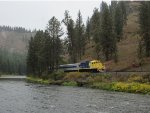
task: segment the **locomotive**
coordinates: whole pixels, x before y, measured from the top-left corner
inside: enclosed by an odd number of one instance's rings
[[[59,68],[64,70],[64,72],[76,72],[74,71],[81,72],[104,72],[105,70],[105,66],[101,61],[97,60],[86,60],[88,61],[84,61],[77,63],[71,64],[67,64],[59,65]]]

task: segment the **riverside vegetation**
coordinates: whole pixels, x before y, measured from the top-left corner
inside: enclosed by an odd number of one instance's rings
[[[90,88],[106,90],[113,91],[118,91],[132,93],[150,94],[150,72],[149,74],[141,75],[137,75],[135,74],[123,76],[124,75],[111,75],[103,73],[92,75],[92,73],[84,73],[76,72],[64,73],[60,71],[59,72],[55,72],[47,76],[42,76],[38,77],[32,76],[31,75],[27,77],[27,81],[30,82],[45,84],[57,85],[68,86],[81,86]]]
[[[64,16],[64,20],[60,21],[54,16],[49,20],[45,30],[40,30],[36,32],[35,36],[31,37],[28,47],[27,60],[27,75],[30,75],[26,80],[30,81],[47,84],[61,85],[72,86],[83,86],[93,88],[109,90],[116,91],[120,91],[137,93],[150,94],[150,74],[144,75],[137,75],[135,74],[126,76],[110,75],[103,73],[94,75],[90,73],[80,73],[78,72],[64,73],[60,71],[56,71],[61,63],[62,64],[81,62],[82,60],[99,59],[104,62],[108,65],[107,71],[112,71],[108,62],[116,64],[112,67],[116,67],[117,71],[123,70],[134,67],[139,67],[141,72],[144,58],[150,58],[150,36],[149,32],[150,22],[150,2],[144,1],[138,3],[139,5],[134,6],[135,2],[117,1],[112,1],[110,6],[104,2],[101,3],[100,9],[95,8],[91,17],[88,18],[86,24],[83,23],[81,12],[79,10],[76,21],[75,19],[74,21],[68,11],[65,11]],[[137,9],[137,13],[136,18],[140,21],[136,21],[136,25],[140,26],[139,27],[138,32],[135,32],[136,36],[138,35],[138,41],[135,40],[131,34],[127,38],[136,42],[137,48],[134,52],[129,52],[129,55],[125,52],[131,50],[125,46],[120,51],[124,53],[120,54],[118,45],[121,41],[125,43],[121,43],[120,45],[127,45],[126,40],[124,28],[130,28],[127,33],[131,33],[132,31],[131,25],[128,20],[132,20],[131,18],[127,19],[134,11],[129,9]],[[61,23],[63,23],[66,27],[66,33],[62,30]],[[130,60],[131,56],[134,56],[137,60],[134,61]],[[61,38],[65,33],[66,37],[63,41]],[[131,42],[131,49],[136,47]],[[89,56],[90,51],[93,51],[91,56]],[[127,59],[124,59],[124,56],[127,56]],[[91,50],[90,48],[95,48]]]

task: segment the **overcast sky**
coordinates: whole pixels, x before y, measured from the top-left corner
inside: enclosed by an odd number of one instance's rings
[[[77,14],[80,9],[83,19],[83,21],[86,22],[87,17],[92,15],[94,7],[99,8],[100,6],[101,0],[58,0],[44,1],[36,0],[28,1],[30,0],[24,1],[23,0],[17,1],[12,0],[10,1],[0,1],[0,25],[19,26],[26,27],[24,28],[33,30],[34,28],[38,29],[42,29],[44,30],[48,22],[52,16],[54,16],[60,21],[64,18],[64,14],[65,10],[67,10],[71,13],[70,14],[74,20],[77,18]],[[110,1],[107,1],[107,3],[110,3]]]

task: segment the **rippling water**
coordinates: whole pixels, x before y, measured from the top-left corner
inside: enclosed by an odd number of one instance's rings
[[[24,81],[13,81],[4,80],[0,81],[0,113],[150,113],[150,95],[146,95],[132,94],[117,92],[113,92],[98,90],[84,88],[76,87],[51,86],[47,86],[43,85],[27,83]]]

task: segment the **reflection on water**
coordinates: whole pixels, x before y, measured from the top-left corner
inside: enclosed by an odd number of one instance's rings
[[[148,95],[131,94],[125,93],[111,92],[98,90],[82,88],[78,87],[74,87],[52,86],[48,86],[37,84],[26,83],[25,81],[0,81],[0,113],[149,113],[150,109],[150,96]]]

